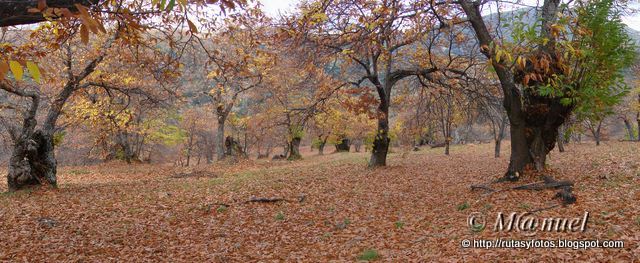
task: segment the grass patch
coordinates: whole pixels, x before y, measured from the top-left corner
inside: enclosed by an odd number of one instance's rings
[[[80,169],[78,170],[73,170],[69,171],[69,174],[74,175],[80,175],[89,174],[91,173],[87,170]]]
[[[285,218],[285,216],[281,211],[279,212],[275,215],[275,220],[279,221],[283,221]]]
[[[521,203],[518,207],[524,210],[529,210],[531,209],[531,205],[530,205],[527,203]]]
[[[368,249],[364,251],[358,256],[358,260],[369,261],[374,261],[380,258],[379,253],[374,249]]]
[[[462,211],[467,209],[471,206],[468,204],[469,203],[465,201],[465,202],[457,206],[457,210],[460,211]]]
[[[229,208],[225,205],[220,205],[216,210],[217,213],[223,213],[227,211],[228,209]]]

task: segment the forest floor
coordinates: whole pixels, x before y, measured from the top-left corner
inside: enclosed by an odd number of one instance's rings
[[[539,232],[534,236],[521,232],[494,232],[493,226],[498,213],[525,212],[556,204],[554,190],[534,191],[512,190],[485,195],[483,191],[471,191],[470,185],[487,183],[501,176],[506,169],[508,157],[493,158],[492,144],[454,146],[450,156],[444,156],[442,148],[408,152],[399,151],[390,155],[388,167],[374,170],[366,169],[368,155],[364,153],[327,154],[321,157],[309,152],[302,161],[247,161],[237,164],[214,165],[188,169],[178,169],[170,166],[109,164],[97,166],[60,168],[59,189],[25,191],[0,194],[0,261],[57,262],[61,261],[246,262],[302,261],[306,262],[349,261],[376,258],[381,261],[410,262],[556,261],[571,260],[606,262],[640,260],[640,162],[638,156],[640,143],[607,142],[597,148],[592,144],[570,144],[566,153],[553,152],[549,159],[550,176],[576,182],[574,192],[578,199],[576,204],[535,213],[535,217],[582,217],[585,211],[590,213],[586,232],[555,233]],[[625,240],[624,249],[473,249],[460,247],[463,239],[516,239]],[[486,229],[473,231],[467,224],[467,218],[476,211],[488,217]],[[500,189],[541,180],[532,176],[515,183],[500,183],[491,186]],[[284,198],[284,201],[270,203],[248,202],[253,197]],[[3,178],[0,191],[7,191]]]

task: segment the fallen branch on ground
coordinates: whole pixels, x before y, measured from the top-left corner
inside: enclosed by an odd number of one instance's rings
[[[437,144],[431,145],[429,146],[433,149],[434,148],[441,148],[446,146],[446,143],[439,143]]]
[[[495,192],[496,190],[484,185],[471,185],[471,189],[474,190],[485,190],[489,192]]]
[[[241,202],[241,204],[254,203],[268,203],[287,202],[296,202],[301,203],[305,201],[306,199],[306,195],[304,194],[300,194],[295,201],[293,200],[295,199],[288,199],[277,197],[252,197],[248,200],[243,202]],[[213,205],[225,206],[226,207],[231,207],[231,204],[221,203],[213,203]]]
[[[260,203],[272,203],[284,201],[288,201],[287,199],[281,198],[275,197],[277,198],[269,198],[261,197],[263,198],[256,197],[252,197],[247,201],[245,203],[257,202]]]

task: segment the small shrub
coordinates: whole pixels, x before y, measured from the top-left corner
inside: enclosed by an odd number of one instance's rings
[[[227,211],[228,207],[225,205],[221,205],[216,209],[217,213],[223,213]]]
[[[368,249],[364,251],[363,252],[358,258],[358,260],[369,261],[373,261],[379,259],[379,255],[377,251],[373,249]]]
[[[69,173],[73,175],[80,175],[87,174],[91,173],[87,170],[79,169],[81,170],[71,170]]]
[[[457,211],[462,211],[469,208],[470,206],[467,202],[463,202],[465,203],[458,205],[457,209],[459,210]]]
[[[524,210],[529,210],[531,209],[531,205],[530,205],[526,203],[523,203],[519,205],[520,208]]]
[[[276,220],[281,221],[285,219],[285,215],[281,212],[278,212],[275,217]]]

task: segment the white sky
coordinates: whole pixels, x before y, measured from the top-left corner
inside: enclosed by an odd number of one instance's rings
[[[283,12],[284,13],[292,11],[295,9],[295,5],[300,1],[298,0],[260,0],[263,6],[263,11],[265,11],[268,15],[273,17],[277,16],[279,12]]]
[[[279,12],[290,12],[294,10],[295,4],[299,2],[299,0],[260,0],[263,5],[263,9],[268,15],[273,16],[277,16]],[[624,17],[623,20],[628,26],[635,30],[640,31],[640,13],[636,13],[636,14],[629,16]],[[630,8],[640,9],[640,0],[632,0],[633,3],[629,4]],[[534,2],[535,4],[535,0],[525,0],[522,2]]]

